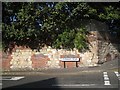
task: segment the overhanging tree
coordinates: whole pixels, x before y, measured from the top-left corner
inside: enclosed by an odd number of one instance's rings
[[[46,44],[46,45],[50,45],[57,48],[59,47],[70,48],[77,48],[81,50],[87,48],[87,42],[86,38],[87,32],[85,29],[83,29],[79,21],[83,19],[94,19],[106,22],[108,25],[114,27],[111,31],[112,33],[115,28],[114,33],[115,31],[119,37],[119,33],[120,29],[119,24],[120,15],[119,17],[120,12],[120,8],[118,3],[93,3],[69,2],[71,3],[65,2],[38,2],[40,3],[34,2],[9,2],[5,2],[1,5],[3,5],[3,15],[2,19],[3,23],[2,27],[3,37],[3,43],[5,47],[9,48],[9,43],[12,42],[16,42],[16,44],[21,45],[26,45],[32,48],[37,48],[39,44],[41,47]],[[77,32],[76,28],[80,29],[79,30]],[[81,32],[79,31],[80,30],[84,30]]]

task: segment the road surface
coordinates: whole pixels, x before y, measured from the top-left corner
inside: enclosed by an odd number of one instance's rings
[[[120,90],[119,88],[120,86],[119,84],[120,80],[120,76],[118,72],[116,71],[104,71],[102,72],[86,72],[77,74],[67,75],[68,74],[64,75],[34,75],[18,76],[3,76],[2,79],[2,85],[1,83],[3,90],[7,88],[7,89],[10,88],[60,88],[58,89],[67,88],[109,88],[115,90],[116,87],[116,90]]]

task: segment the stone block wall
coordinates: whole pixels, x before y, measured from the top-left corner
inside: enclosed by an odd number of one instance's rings
[[[98,56],[99,62],[97,63],[103,63],[107,61],[114,60],[120,58],[120,52],[119,54],[120,48],[120,44],[119,39],[114,37],[115,36],[111,36],[108,32],[104,32],[103,31],[99,32],[97,36],[98,36],[98,40],[97,38],[98,42]]]
[[[115,44],[112,44],[108,42],[103,41],[99,41],[99,48],[98,53],[99,51],[98,59],[99,57],[99,63],[103,63],[107,61],[114,60],[119,58],[119,54],[118,49],[119,45],[114,43]]]
[[[17,49],[13,52],[12,53],[12,54],[8,56],[12,58],[7,58],[7,60],[3,59],[2,61],[3,65],[4,68],[2,69],[18,70],[32,70],[53,68],[64,68],[64,62],[63,62],[59,59],[63,58],[60,56],[71,55],[77,55],[77,57],[81,59],[79,60],[81,61],[77,62],[77,66],[80,67],[86,66],[90,66],[94,65],[93,60],[92,62],[93,57],[96,58],[94,57],[96,56],[92,56],[91,52],[89,51],[85,53],[81,54],[83,53],[78,52],[78,50],[76,49],[72,50],[68,50],[60,49],[59,50],[53,49],[50,47],[45,47],[41,49],[40,52],[36,51],[37,50],[32,51],[31,49],[22,49],[24,50]],[[66,69],[67,68],[77,67],[76,66],[76,62],[65,62]]]
[[[116,47],[120,46],[117,44],[108,42],[99,38],[98,36],[99,32],[95,31],[91,31],[89,37],[88,35],[89,46],[89,50],[86,50],[88,51],[82,53],[78,51],[78,50],[74,48],[73,50],[58,49],[54,49],[49,46],[46,46],[41,49],[39,50],[41,51],[33,50],[29,49],[31,48],[16,47],[12,53],[12,54],[7,55],[3,55],[2,64],[3,69],[6,70],[29,70],[43,69],[54,68],[64,68],[64,61],[63,63],[60,59],[66,55],[77,55],[77,57],[81,59],[79,60],[81,61],[77,62],[77,66],[80,67],[97,66],[99,62],[100,63],[103,63],[110,60],[115,60],[113,59],[118,58],[119,54],[118,56],[119,53]],[[76,62],[65,62],[66,68],[71,68],[76,67]]]
[[[12,52],[11,57],[12,55],[12,60],[10,62],[10,66],[11,64],[10,68],[14,70],[19,69],[32,69],[32,61],[31,60],[32,50],[28,49],[21,50],[17,49],[16,50],[15,52]]]
[[[98,62],[98,42],[97,38],[99,38],[97,36],[98,32],[96,31],[91,31],[89,37],[88,35],[89,46],[89,50],[83,53],[80,53],[81,60],[80,65],[80,67],[89,66],[96,66]]]

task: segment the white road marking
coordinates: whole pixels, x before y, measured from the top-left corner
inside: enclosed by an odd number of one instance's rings
[[[115,71],[114,72],[115,74],[118,78],[120,81],[120,76],[119,72]]]
[[[108,77],[107,73],[106,75],[102,75],[105,77]]]
[[[111,85],[110,82],[107,72],[103,72],[104,81],[104,85]]]
[[[106,81],[109,80],[108,76],[106,77],[104,77],[105,82]]]
[[[107,75],[107,72],[103,72],[103,75]]]
[[[95,86],[97,84],[60,84],[56,85],[51,85],[54,86],[64,86],[68,87],[75,86]]]
[[[19,77],[17,76],[18,77],[13,77],[9,78],[11,77],[7,78],[9,77],[3,78],[1,79],[4,80],[19,80],[25,78],[24,76]]]
[[[1,82],[0,85],[3,85]]]
[[[116,71],[113,72],[115,73],[118,78],[119,74],[117,71]]]
[[[9,80],[19,80],[24,78],[24,76],[20,77],[14,77]]]
[[[104,85],[111,85],[110,82],[111,81],[104,81]]]

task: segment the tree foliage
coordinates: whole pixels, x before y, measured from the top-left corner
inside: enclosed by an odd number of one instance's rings
[[[59,48],[77,48],[80,50],[87,48],[87,42],[86,38],[87,32],[84,28],[80,23],[79,21],[85,19],[94,19],[106,22],[114,32],[116,32],[119,37],[120,34],[118,33],[120,30],[119,24],[120,14],[120,10],[119,3],[97,3],[69,2],[71,3],[65,2],[4,2],[2,3],[3,7],[2,14],[3,12],[2,23],[3,43],[7,49],[9,46],[10,42],[14,42],[19,45],[24,45],[28,46],[32,48],[35,48],[39,46],[47,45],[51,45],[52,47]]]

